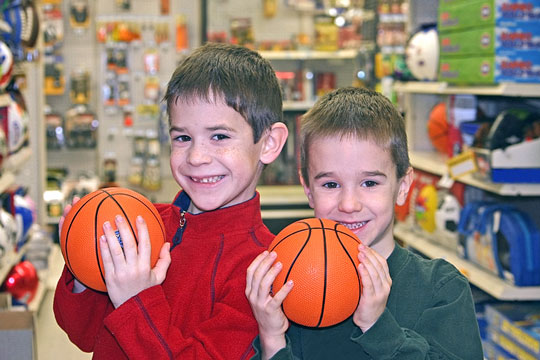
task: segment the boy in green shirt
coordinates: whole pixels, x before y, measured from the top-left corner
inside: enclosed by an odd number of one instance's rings
[[[255,358],[274,359],[482,359],[482,347],[470,287],[466,278],[453,266],[442,259],[426,260],[397,245],[393,238],[394,205],[404,203],[412,181],[412,169],[409,163],[406,134],[402,117],[384,96],[370,90],[350,87],[336,90],[322,97],[302,119],[301,130],[301,180],[310,205],[314,208],[316,217],[334,220],[352,230],[362,242],[358,249],[359,264],[358,269],[362,284],[362,294],[357,308],[353,315],[340,324],[326,328],[307,328],[291,322],[284,315],[281,304],[294,285],[293,278],[274,296],[270,296],[270,287],[281,268],[275,253],[264,252],[253,261],[247,272],[246,294],[259,325],[259,335],[254,344],[257,353]]]

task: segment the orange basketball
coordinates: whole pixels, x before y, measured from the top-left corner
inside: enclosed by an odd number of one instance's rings
[[[436,150],[442,153],[446,154],[449,146],[448,137],[449,128],[447,120],[446,111],[446,106],[444,102],[441,102],[434,106],[429,115],[429,119],[427,125],[428,135],[432,143]]]
[[[342,225],[327,219],[311,218],[297,221],[284,228],[276,237],[269,247],[269,251],[276,251],[278,260],[283,264],[283,268],[276,278],[273,284],[273,292],[276,293],[290,278],[294,283],[294,287],[283,302],[282,307],[285,314],[291,321],[308,327],[327,327],[341,322],[351,316],[357,307],[361,294],[361,286],[357,268],[359,263],[357,246],[361,241],[348,229]]]
[[[67,267],[76,278],[84,285],[98,291],[107,291],[104,279],[104,270],[98,241],[103,234],[102,227],[105,221],[109,221],[114,227],[116,214],[125,218],[131,229],[132,233],[137,242],[136,217],[141,214],[147,225],[151,243],[151,265],[154,266],[158,259],[161,248],[165,240],[165,229],[159,213],[151,202],[141,194],[125,188],[112,187],[97,190],[81,198],[71,209],[65,217],[61,231],[60,246]]]

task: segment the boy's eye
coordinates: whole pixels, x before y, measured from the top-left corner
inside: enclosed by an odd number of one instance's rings
[[[224,140],[229,138],[229,136],[222,134],[217,134],[212,137],[213,140]]]
[[[332,189],[340,187],[339,186],[339,184],[335,182],[326,182],[328,183],[324,183],[323,186],[324,187]]]
[[[373,187],[377,185],[378,183],[374,181],[370,180],[368,180],[363,183],[363,186],[368,187]]]
[[[185,142],[190,141],[191,139],[191,137],[186,135],[177,135],[179,136],[174,136],[173,139],[174,141]]]

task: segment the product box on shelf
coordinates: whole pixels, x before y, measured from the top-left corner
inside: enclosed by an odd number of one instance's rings
[[[0,310],[0,356],[2,360],[31,360],[36,358],[37,354],[37,350],[35,332],[35,313],[30,311],[4,311]]]
[[[534,359],[540,358],[540,302],[520,302],[518,303],[506,303],[490,304],[486,305],[485,313],[490,329],[497,329],[498,334],[495,334],[491,339],[504,348],[521,359],[529,358]],[[519,347],[512,351],[510,348]]]
[[[484,340],[486,341],[482,341],[483,351],[484,349],[484,355],[486,359],[507,360],[513,360],[518,358],[508,352],[503,348],[497,344],[488,340]]]
[[[524,50],[537,51],[540,47],[540,38],[536,35],[540,33],[540,22],[533,22],[515,21],[513,22],[508,22],[503,25],[490,25],[477,27],[462,31],[447,32],[439,34],[440,56],[445,57],[449,56],[492,55],[490,56],[499,55],[508,50]]]
[[[498,183],[540,183],[540,153],[540,137],[529,141],[525,141],[509,146],[504,149],[496,149],[492,150],[481,148],[473,148],[475,155],[478,171],[475,176]]]
[[[460,85],[489,85],[497,83],[506,82],[540,83],[540,55],[538,51],[515,50],[507,50],[496,55],[462,56],[457,56],[441,57],[439,63],[438,80]]]
[[[509,337],[499,331],[495,328],[490,327],[488,330],[488,335],[489,341],[505,351],[506,353],[515,358],[522,360],[537,360],[537,358],[533,355],[527,351],[515,341]],[[498,358],[487,358],[490,359],[500,359]]]
[[[500,24],[509,21],[537,21],[540,17],[540,0],[531,0],[527,1],[519,0],[476,0],[472,1],[456,0],[439,0],[438,17],[438,29],[440,33],[451,31],[462,30],[478,26]]]

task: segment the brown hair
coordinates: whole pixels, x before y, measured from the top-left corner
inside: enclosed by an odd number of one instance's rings
[[[403,118],[389,100],[382,94],[365,88],[345,87],[333,91],[321,97],[311,109],[302,117],[300,134],[301,175],[305,183],[309,185],[308,170],[308,154],[309,146],[314,138],[337,135],[342,136],[354,136],[360,139],[369,139],[390,152],[392,160],[396,166],[396,174],[398,179],[404,176],[410,165],[408,155],[407,138]]]
[[[258,142],[263,132],[271,127],[273,123],[282,121],[282,100],[280,87],[274,71],[270,63],[256,52],[241,46],[215,43],[207,43],[193,51],[177,68],[169,81],[164,99],[167,103],[167,111],[170,116],[170,107],[181,97],[185,101],[198,99],[210,102],[222,100],[230,107],[242,115],[253,129],[254,143]]]

